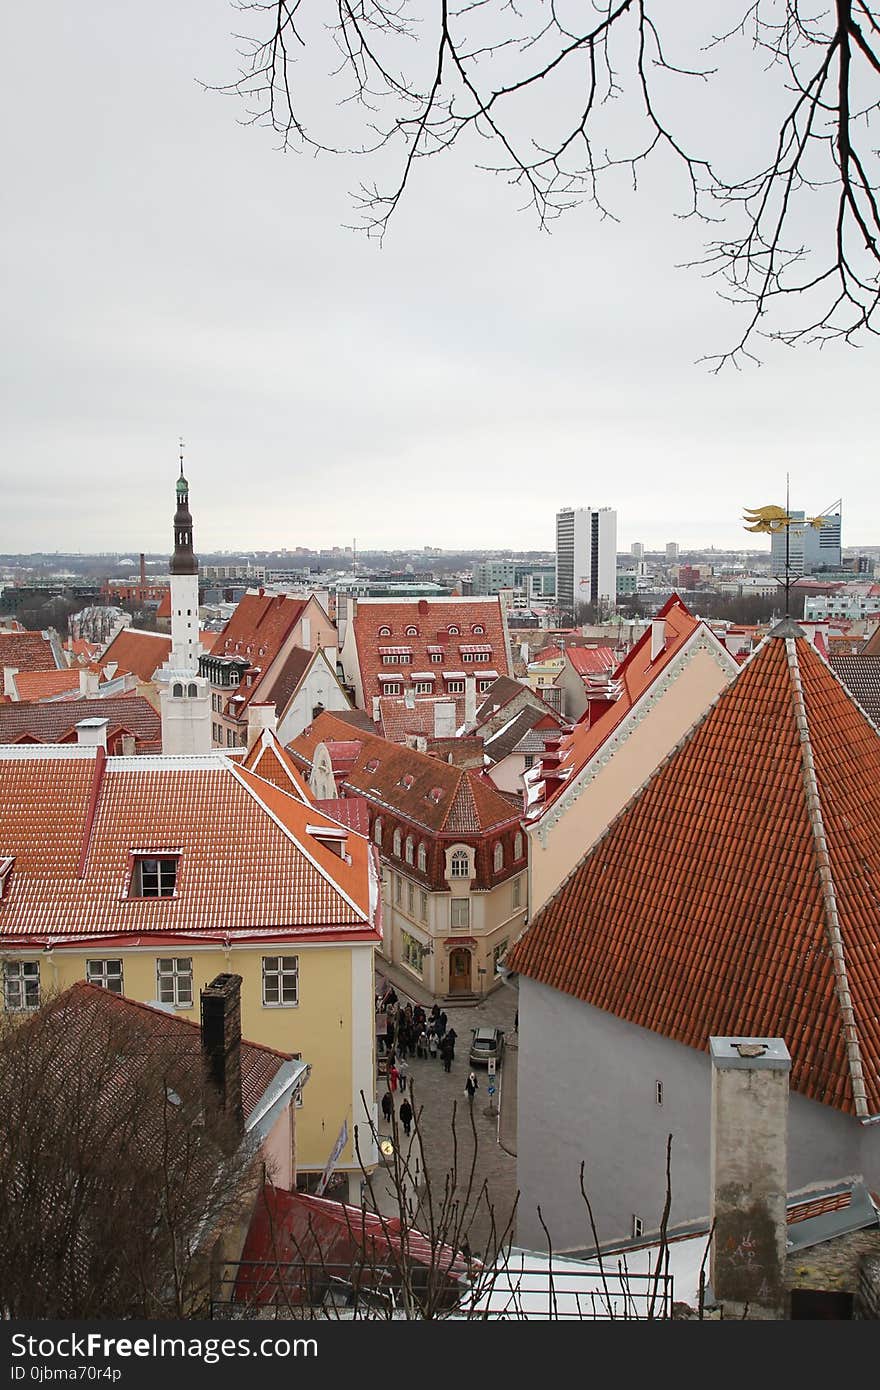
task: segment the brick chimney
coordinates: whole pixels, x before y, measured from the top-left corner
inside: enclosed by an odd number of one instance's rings
[[[714,1222],[710,1274],[715,1301],[723,1305],[728,1316],[741,1317],[747,1304],[749,1318],[783,1318],[786,1299],[783,1282],[786,1247],[787,1126],[790,1055],[783,1039],[711,1037],[709,1043],[712,1070],[711,1151],[711,1217]]]
[[[471,728],[476,722],[477,705],[476,692],[476,677],[468,673],[465,678],[465,713],[464,720],[466,728]]]
[[[221,1113],[231,1121],[240,1135],[244,1130],[241,1071],[241,1017],[240,1004],[241,976],[223,973],[215,977],[201,992],[201,1040],[207,1080],[214,1088]]]
[[[277,730],[277,722],[276,707],[273,702],[256,702],[248,705],[247,714],[247,746],[248,752],[262,735],[262,731],[267,728],[274,732]]]
[[[18,701],[18,695],[15,683],[15,678],[19,672],[19,668],[5,666],[3,669],[3,694],[14,701]]]

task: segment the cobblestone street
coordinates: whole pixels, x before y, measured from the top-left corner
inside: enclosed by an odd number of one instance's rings
[[[418,1113],[423,1155],[418,1157],[420,1173],[427,1166],[435,1199],[444,1192],[447,1176],[457,1164],[457,1195],[463,1200],[474,1156],[474,1128],[476,1132],[476,1161],[471,1192],[471,1206],[485,1183],[487,1200],[481,1201],[467,1235],[472,1251],[480,1255],[489,1239],[493,1225],[489,1205],[494,1209],[494,1226],[500,1236],[509,1220],[517,1192],[515,1151],[517,1038],[514,1024],[518,996],[515,987],[503,985],[479,1004],[465,1007],[443,1004],[450,1027],[458,1033],[451,1073],[445,1073],[440,1059],[408,1057],[412,1104]],[[463,1089],[471,1067],[467,1059],[473,1028],[495,1025],[505,1031],[504,1055],[495,1078],[488,1077],[485,1066],[473,1068],[480,1084],[473,1103],[473,1127],[470,1103]],[[379,1204],[390,1216],[396,1212],[396,1201],[391,1184],[386,1184]],[[397,972],[388,972],[402,1002],[420,1002],[418,995],[407,995]],[[412,1149],[409,1162],[415,1169],[418,1151]],[[387,1134],[391,1125],[380,1121],[380,1131]],[[494,1079],[496,1094],[490,1097],[487,1089]],[[401,1095],[395,1097],[399,1110]]]

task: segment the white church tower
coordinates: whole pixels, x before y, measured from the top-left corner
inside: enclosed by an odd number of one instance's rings
[[[198,561],[193,552],[192,519],[189,508],[189,486],[183,471],[183,457],[181,452],[180,471],[176,486],[177,505],[174,520],[174,553],[170,560],[172,621],[171,628],[171,649],[168,659],[155,678],[161,683],[160,694],[163,754],[208,753],[212,748],[210,690],[207,679],[199,675],[199,594]]]

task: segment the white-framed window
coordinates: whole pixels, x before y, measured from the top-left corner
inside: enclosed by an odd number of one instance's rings
[[[655,1090],[656,1102],[659,1106],[663,1104],[663,1085],[662,1081],[658,1080],[655,1083]]]
[[[395,856],[399,858],[401,854],[402,838],[400,829],[396,827],[393,837],[393,852]]]
[[[377,817],[374,823],[373,837],[376,845],[381,846],[383,837],[383,823],[381,817]]]
[[[123,995],[123,964],[122,959],[105,959],[93,960],[86,960],[86,982],[97,985],[115,994]]]
[[[134,898],[159,898],[174,897],[176,889],[179,856],[175,855],[155,856],[136,856],[132,868],[128,896]]]
[[[471,654],[471,660],[476,663],[486,663],[490,660],[491,653],[487,652],[476,652]]]
[[[419,941],[408,933],[403,931],[401,937],[403,963],[420,976],[423,972],[424,947]]]
[[[433,663],[438,664],[442,662],[443,658],[443,652],[431,652],[430,655],[430,661]]]
[[[262,961],[262,1002],[264,1007],[291,1007],[298,1004],[298,955],[288,956],[263,956]]]
[[[383,681],[383,694],[387,696],[394,695],[400,695],[402,691],[400,682],[393,682]]]
[[[528,770],[531,769],[535,762],[535,756],[527,753],[524,757],[524,770]]]
[[[517,832],[514,841],[514,860],[520,860],[523,856],[524,842],[522,832]]]
[[[412,881],[408,881],[407,890],[408,888],[408,911],[410,916],[414,916],[415,888]]]
[[[493,869],[496,874],[502,870],[504,865],[504,856],[503,843],[499,840],[495,845],[493,855]]]
[[[417,856],[417,866],[419,871],[423,873],[427,872],[427,864],[426,847],[424,842],[420,842],[418,847]]]
[[[7,1011],[17,1011],[37,1009],[40,1004],[40,967],[38,961],[6,961],[3,966],[4,1002]]]
[[[447,689],[448,693],[463,693],[465,688],[465,684],[464,680],[452,679],[447,681]]]
[[[513,880],[512,889],[512,907],[514,910],[519,909],[521,905],[522,895],[521,887],[522,883],[522,879],[519,877]]]
[[[472,633],[475,635],[484,635],[484,628],[482,624],[477,624],[472,627]]]
[[[468,851],[459,848],[452,853],[450,862],[451,866],[450,871],[451,878],[470,878],[470,857]]]
[[[632,1239],[641,1239],[644,1233],[644,1226],[642,1218],[635,1214],[632,1215]]]
[[[433,690],[433,682],[428,680],[417,681],[414,682],[414,690],[416,694],[431,694]]]
[[[418,629],[413,626],[407,626],[405,629],[405,635],[410,637],[414,637],[418,635]]]
[[[427,893],[421,890],[420,895],[420,920],[426,923],[428,914],[428,902]]]
[[[492,679],[480,679],[478,685],[480,693],[484,693],[490,689],[493,683]]]
[[[470,926],[470,898],[453,898],[450,902],[450,925],[453,930],[468,930]]]
[[[448,628],[448,634],[452,636],[460,635],[460,628],[456,625],[450,625]]]
[[[172,1005],[177,1008],[191,1008],[193,1003],[193,975],[191,958],[157,958],[157,989],[159,1002]]]
[[[378,631],[378,635],[381,637],[391,637],[391,631],[390,627],[386,626],[381,626]]]
[[[399,905],[402,901],[402,879],[400,875],[395,875],[395,902]]]
[[[383,665],[399,665],[402,659],[396,655],[383,654],[381,661]]]
[[[414,840],[412,836],[408,835],[406,840],[405,849],[405,859],[408,864],[413,865],[414,861]]]

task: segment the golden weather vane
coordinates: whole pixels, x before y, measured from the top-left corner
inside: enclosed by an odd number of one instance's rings
[[[786,506],[768,505],[754,509],[745,509],[743,520],[746,524],[744,529],[752,533],[764,533],[773,536],[785,533],[785,568],[782,576],[776,575],[777,582],[783,586],[785,594],[785,607],[786,617],[790,617],[790,591],[792,583],[792,573],[790,559],[790,535],[792,530],[802,535],[806,526],[819,530],[827,519],[823,514],[812,517],[796,517],[791,514],[789,500],[789,480],[786,474]]]

